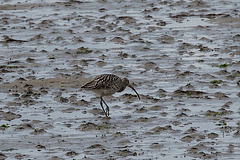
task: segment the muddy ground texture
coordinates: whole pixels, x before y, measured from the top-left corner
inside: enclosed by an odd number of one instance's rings
[[[112,2],[103,0],[93,1],[64,0],[40,1],[5,0],[0,2],[0,133],[0,159],[103,159],[238,159],[240,155],[240,62],[240,9],[240,3],[234,0],[221,1],[217,0],[208,1],[202,0],[178,0],[128,1],[120,0]],[[80,86],[95,76],[104,73],[111,73],[123,77],[127,77],[142,97],[139,101],[130,88],[105,99],[110,107],[110,119],[104,117],[99,104],[99,99],[92,92],[81,90]]]

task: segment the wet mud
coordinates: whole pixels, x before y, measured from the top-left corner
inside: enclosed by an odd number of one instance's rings
[[[45,0],[37,1],[3,0],[0,4],[0,130],[0,159],[47,159],[51,160],[70,159],[83,159],[87,160],[96,159],[238,159],[240,155],[239,139],[240,135],[240,120],[239,116],[240,104],[240,36],[239,32],[240,24],[239,12],[240,4],[234,0],[218,1],[191,0],[149,1],[110,1],[100,0],[96,1],[58,0],[49,1]],[[99,104],[100,100],[93,93],[80,88],[83,84],[98,75],[108,73],[128,78],[141,97],[139,101],[131,89],[127,89],[123,92],[104,99],[110,107],[110,118],[105,117]]]

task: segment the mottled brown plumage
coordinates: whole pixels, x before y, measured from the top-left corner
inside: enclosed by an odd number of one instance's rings
[[[140,100],[140,96],[139,95],[133,87],[129,84],[129,80],[126,78],[121,78],[115,75],[111,74],[103,74],[98,76],[91,81],[87,83],[80,88],[82,88],[93,91],[94,92],[99,95],[101,99],[100,104],[106,117],[110,116],[109,115],[109,107],[103,99],[104,96],[109,96],[117,92],[122,92],[127,86],[131,88],[137,95]],[[106,106],[106,111],[108,112],[105,112],[105,110],[102,104],[102,101]]]

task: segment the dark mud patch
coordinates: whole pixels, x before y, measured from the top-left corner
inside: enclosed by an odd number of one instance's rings
[[[173,92],[173,94],[174,96],[179,97],[186,96],[190,98],[203,98],[205,94],[206,96],[207,93],[206,92],[191,90],[187,90],[185,91],[180,89]]]
[[[71,78],[65,77],[67,78],[55,78],[47,79],[31,80],[27,80],[29,81],[19,79],[14,81],[10,83],[6,83],[0,84],[1,93],[2,92],[20,92],[28,90],[32,88],[40,88],[41,92],[43,92],[47,93],[46,88],[52,88],[50,89],[56,88],[71,87],[75,88],[77,86],[81,86],[89,80],[84,78],[78,79]]]
[[[111,124],[110,124],[106,122],[107,123],[97,124],[89,122],[87,123],[81,124],[77,129],[81,130],[82,131],[100,130],[105,130],[106,129],[107,130],[111,128]]]
[[[8,112],[0,111],[0,116],[1,114],[0,119],[2,120],[11,121],[15,119],[23,117],[19,114],[16,114],[12,112]]]

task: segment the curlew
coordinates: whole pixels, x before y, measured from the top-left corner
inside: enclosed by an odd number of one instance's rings
[[[121,78],[115,75],[111,74],[103,74],[96,77],[91,81],[82,86],[81,88],[83,88],[87,90],[90,90],[94,92],[98,95],[100,96],[100,104],[104,113],[106,117],[109,117],[109,107],[103,99],[104,96],[110,96],[117,92],[122,92],[127,86],[131,88],[137,95],[140,101],[140,97],[136,90],[130,84],[128,79],[126,78]],[[106,106],[106,112],[103,106],[103,102]]]

